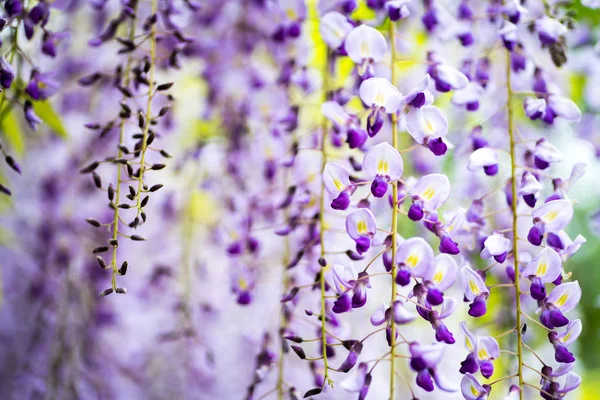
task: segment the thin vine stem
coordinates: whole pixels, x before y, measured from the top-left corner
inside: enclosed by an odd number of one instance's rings
[[[392,195],[393,197],[391,229],[391,243],[392,241],[391,252],[392,265],[391,272],[391,295],[390,306],[393,310],[393,305],[396,299],[396,286],[395,279],[397,272],[396,260],[397,244],[397,217],[398,215],[397,208],[398,186],[396,181],[392,185]],[[389,391],[391,400],[395,400],[395,359],[396,325],[392,317],[391,320],[391,327],[390,344],[391,348],[390,385]],[[389,24],[389,29],[391,53],[392,62],[391,75],[391,82],[394,86],[396,82],[396,70],[394,66],[396,55],[396,45],[394,28],[394,24],[390,19]],[[392,146],[398,150],[397,114],[393,112],[392,117]]]
[[[321,305],[321,340],[323,357],[324,371],[324,385],[328,384],[333,388],[333,382],[329,376],[329,370],[327,352],[327,342],[326,319],[325,313],[326,311],[326,289],[325,274],[328,264],[322,268],[320,275]],[[323,259],[326,253],[324,236],[325,230],[325,220],[324,216],[325,206],[325,191],[324,180],[321,178],[319,223],[320,257]],[[322,157],[321,174],[323,174],[327,161],[326,145],[328,129],[328,124],[327,119],[323,115],[322,127],[322,131],[321,149]],[[323,82],[323,102],[327,101],[329,69],[329,52],[326,48]]]
[[[520,400],[524,400],[523,355],[523,344],[521,324],[521,318],[522,314],[521,307],[521,294],[518,249],[518,216],[517,212],[518,196],[516,178],[516,149],[514,130],[514,117],[512,103],[511,68],[510,53],[507,49],[506,58],[506,76],[507,98],[508,120],[508,130],[510,142],[511,170],[511,180],[512,202],[511,206],[512,214],[513,242],[513,254],[515,275],[515,291],[516,313],[517,345],[518,369],[517,375],[520,389]]]
[[[117,246],[113,246],[112,250],[111,269],[111,285],[113,290],[116,291],[116,277],[119,273],[117,263]],[[120,201],[121,187],[123,182],[122,175],[122,170],[123,166],[121,164],[117,164],[117,179],[115,193],[115,199],[114,204],[118,205]],[[112,240],[116,241],[119,234],[120,208],[115,206],[112,225]],[[124,140],[126,124],[126,119],[121,119],[119,127],[119,143],[117,157],[119,159],[123,157],[122,147]],[[126,63],[126,67],[124,73],[124,80],[123,82],[125,87],[129,87],[131,71],[133,60],[133,54],[129,53]],[[129,34],[130,41],[135,38],[136,30],[136,18],[135,16],[131,18],[131,24]],[[137,2],[134,2],[134,13],[137,7]],[[122,99],[126,99],[124,95]]]
[[[145,158],[147,147],[147,140],[150,128],[150,123],[152,116],[152,101],[155,94],[155,82],[154,77],[156,65],[156,50],[157,22],[154,22],[151,27],[151,30],[149,38],[150,46],[150,65],[148,73],[149,75],[147,104],[145,119],[145,124],[142,135],[142,144],[140,152],[140,167],[138,179],[137,200],[136,206],[138,216],[140,213],[142,208],[141,204],[142,200],[141,194],[143,189],[144,181]],[[158,0],[152,0],[152,6],[151,15],[157,15]]]

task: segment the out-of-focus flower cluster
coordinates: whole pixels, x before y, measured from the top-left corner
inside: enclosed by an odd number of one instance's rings
[[[569,262],[587,239],[569,226],[582,199],[570,195],[588,167],[568,147],[565,136],[579,140],[597,156],[600,142],[594,130],[599,106],[592,90],[600,75],[594,36],[568,3],[543,1],[339,0],[157,1],[31,3],[9,0],[3,3],[0,73],[0,144],[9,172],[22,177],[0,175],[0,190],[7,202],[0,233],[3,289],[0,389],[11,396],[30,398],[171,398],[276,399],[321,398],[567,399],[582,384],[573,350],[583,327],[577,311],[583,293]],[[52,135],[36,140],[28,139],[21,122]],[[572,92],[572,79],[587,73],[587,87]],[[579,7],[600,7],[595,1]]]

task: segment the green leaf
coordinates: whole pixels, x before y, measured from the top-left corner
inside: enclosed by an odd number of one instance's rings
[[[59,116],[54,109],[52,105],[49,101],[46,100],[42,101],[32,101],[34,111],[42,121],[54,131],[58,135],[62,138],[67,138],[68,134]]]
[[[19,122],[14,113],[12,109],[6,111],[6,113],[2,119],[0,123],[0,130],[2,134],[6,139],[8,143],[18,156],[23,156],[25,149],[25,144],[23,132],[21,129]]]

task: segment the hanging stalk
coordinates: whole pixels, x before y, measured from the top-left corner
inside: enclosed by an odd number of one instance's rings
[[[393,311],[393,305],[396,299],[396,285],[395,280],[397,272],[396,258],[397,246],[397,218],[398,212],[397,207],[398,189],[397,182],[393,182],[392,187],[393,205],[391,227],[391,239],[392,243],[391,250],[392,267],[391,272],[391,295],[390,306]],[[395,400],[395,363],[396,325],[392,316],[391,321],[390,355],[391,359],[390,376],[390,386],[389,391],[391,400]],[[394,28],[394,24],[390,19],[389,24],[389,28],[391,52],[391,83],[395,86],[396,78],[395,60],[396,56],[396,45]],[[392,122],[392,146],[398,150],[397,113],[391,114]]]
[[[117,246],[113,246],[112,252],[111,269],[111,285],[113,290],[117,291],[116,276],[120,275],[117,264]],[[122,180],[122,171],[123,165],[117,163],[117,178],[114,204],[116,205],[120,204]],[[112,226],[112,240],[116,241],[119,235],[120,207],[114,207],[114,212]],[[121,119],[119,127],[119,143],[117,157],[119,159],[123,158],[123,153],[122,149],[124,140],[126,123],[126,119]],[[127,59],[126,64],[123,83],[125,87],[129,87],[132,66],[133,62],[133,52],[130,52]],[[135,40],[136,30],[136,20],[135,13],[138,1],[134,2],[134,15],[131,19],[131,24],[129,32],[129,38],[132,42]],[[123,96],[123,100],[125,100],[126,96]]]
[[[329,371],[327,353],[327,344],[326,321],[325,311],[326,309],[326,287],[325,274],[328,264],[322,267],[320,275],[321,303],[321,338],[324,368],[324,384],[328,384],[333,387],[333,382],[329,376]],[[325,191],[324,180],[321,178],[319,218],[319,224],[320,230],[319,234],[320,244],[320,258],[324,259],[326,250],[325,249],[324,232],[325,234],[325,221],[324,217],[325,207]],[[328,134],[328,120],[323,116],[322,128],[321,153],[322,158],[321,175],[322,177],[327,162],[326,145]],[[328,101],[329,80],[329,72],[330,54],[326,47],[323,82],[323,102]]]
[[[518,367],[518,374],[519,387],[521,388],[520,395],[520,400],[524,400],[523,357],[523,347],[521,323],[521,299],[520,278],[518,252],[518,224],[517,203],[518,197],[516,179],[516,157],[514,127],[514,116],[512,106],[512,97],[513,95],[511,83],[511,72],[510,53],[507,49],[506,66],[507,102],[508,116],[508,130],[510,142],[511,170],[511,184],[512,202],[511,206],[512,214],[513,246],[514,269],[515,283],[514,281],[516,304],[516,326],[518,342],[517,345]]]

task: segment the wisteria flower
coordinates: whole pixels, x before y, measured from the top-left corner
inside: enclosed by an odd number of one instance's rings
[[[367,131],[369,136],[373,137],[379,132],[383,125],[383,116],[381,112],[391,114],[397,112],[401,106],[403,98],[402,93],[386,79],[382,78],[371,78],[362,82],[359,89],[359,93],[362,100],[371,110],[367,118]]]
[[[356,243],[356,249],[359,254],[365,253],[371,247],[371,240],[375,235],[377,231],[377,227],[375,217],[370,209],[361,208],[350,213],[346,218],[346,230],[348,234]]]
[[[375,29],[366,25],[360,25],[347,34],[344,47],[349,57],[358,67],[358,74],[364,78],[373,77],[374,65],[382,60],[386,53],[388,48],[387,42],[383,35]]]
[[[417,142],[426,146],[437,156],[445,155],[448,146],[444,139],[448,130],[448,121],[441,111],[435,106],[428,105],[420,108],[411,108],[407,115],[406,122],[406,127],[408,132]]]
[[[396,181],[401,178],[404,170],[403,161],[398,151],[386,142],[384,142],[372,147],[365,155],[362,168],[366,178],[372,180],[371,189],[371,193],[378,198],[382,198],[386,193],[390,182]]]
[[[562,272],[562,261],[560,255],[550,247],[546,247],[535,257],[529,262],[523,271],[522,274],[530,279],[531,283],[530,290],[530,296],[536,300],[544,300],[546,297],[546,291],[545,284],[553,282],[558,278],[559,278]]]
[[[533,227],[529,230],[528,237],[528,241],[532,244],[538,246],[541,244],[543,237],[546,232],[557,232],[561,230],[569,223],[573,216],[574,211],[573,204],[570,200],[552,200],[535,209],[532,213],[533,221]]]
[[[465,265],[461,270],[461,276],[465,299],[472,303],[469,306],[469,315],[476,317],[481,317],[487,313],[486,301],[489,295],[489,290],[480,275],[469,266]]]

